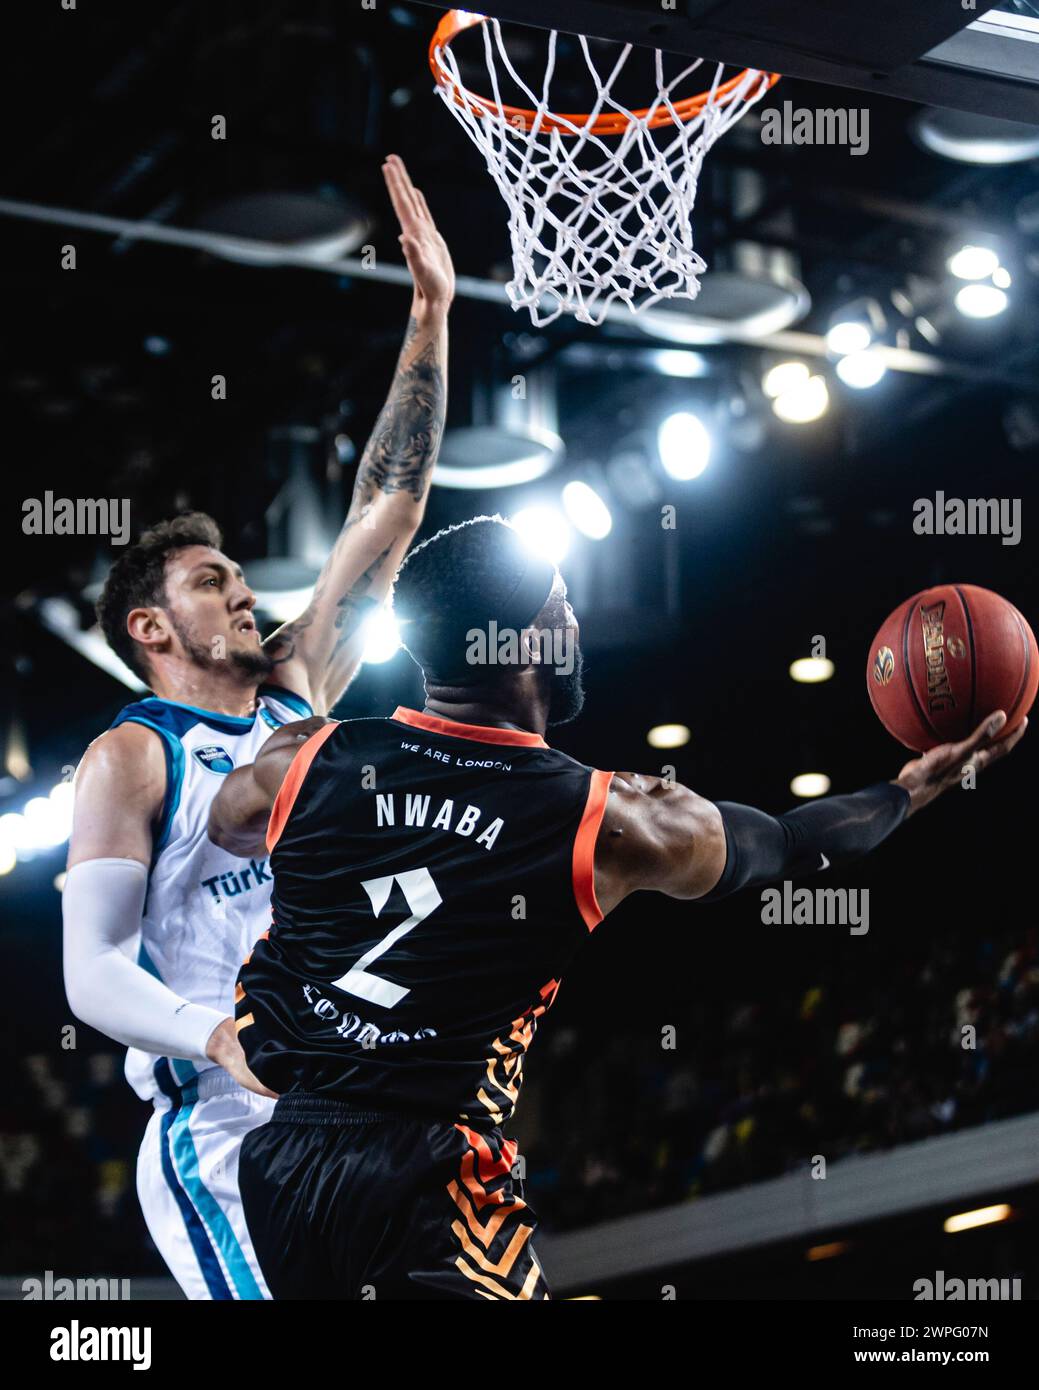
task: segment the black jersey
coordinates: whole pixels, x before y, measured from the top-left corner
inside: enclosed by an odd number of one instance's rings
[[[356,719],[327,725],[300,747],[276,800],[267,836],[273,875],[272,926],[240,971],[236,1000],[237,1027],[251,1069],[274,1092],[322,1094],[372,1108],[498,1125],[511,1115],[520,1088],[523,1059],[541,1015],[552,1004],[564,966],[602,917],[594,894],[594,847],[612,775],[586,767],[528,732],[462,724],[398,707],[391,719]]]

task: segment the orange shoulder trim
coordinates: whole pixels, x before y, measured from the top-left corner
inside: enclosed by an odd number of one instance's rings
[[[283,831],[302,785],[319,750],[335,730],[341,727],[337,721],[325,725],[300,745],[289,767],[273,805],[266,836],[267,849],[269,854],[273,851]]]
[[[422,711],[415,711],[405,707],[398,706],[391,717],[393,721],[403,723],[447,736],[485,743],[517,746],[548,747],[543,737],[532,732],[491,726],[473,725],[430,715]]]
[[[604,917],[595,895],[594,876],[595,847],[614,773],[593,769],[586,805],[574,842],[572,875],[575,900],[588,930],[592,931]]]

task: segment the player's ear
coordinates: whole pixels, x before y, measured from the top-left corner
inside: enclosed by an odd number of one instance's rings
[[[524,665],[542,665],[543,655],[541,640],[541,631],[533,627],[528,627],[521,630],[520,637],[521,641],[522,661]]]
[[[165,616],[160,608],[153,607],[139,607],[131,610],[127,615],[126,624],[128,634],[135,641],[151,650],[159,649],[169,640],[170,632]]]

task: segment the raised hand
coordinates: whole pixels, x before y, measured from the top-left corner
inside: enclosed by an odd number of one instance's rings
[[[455,279],[450,253],[444,240],[437,229],[422,192],[414,186],[403,162],[398,155],[389,155],[384,163],[383,172],[389,194],[401,228],[400,242],[415,288],[413,312],[417,318],[433,310],[446,311],[454,295]]]
[[[948,789],[960,785],[964,766],[969,764],[979,772],[1008,755],[1022,738],[1028,723],[1027,719],[1009,735],[997,742],[996,737],[1006,721],[1006,712],[998,711],[983,721],[969,738],[961,742],[940,745],[905,764],[896,780],[910,795],[909,815],[913,814]]]

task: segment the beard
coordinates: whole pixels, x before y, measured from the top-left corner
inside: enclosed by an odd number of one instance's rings
[[[204,670],[225,670],[229,667],[240,675],[258,681],[270,675],[275,667],[270,655],[259,646],[253,651],[230,652],[227,657],[219,658],[214,655],[211,645],[202,642],[171,613],[170,622],[186,653],[197,666]]]
[[[557,668],[549,670],[548,678],[550,682],[550,700],[547,723],[550,728],[568,723],[577,718],[583,708],[585,696],[582,679],[583,659],[580,646],[574,642],[572,670],[567,674]]]

